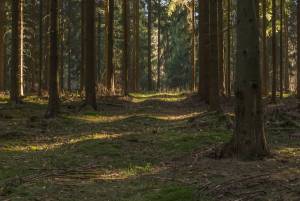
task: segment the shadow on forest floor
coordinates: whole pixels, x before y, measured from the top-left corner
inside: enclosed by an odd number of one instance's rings
[[[267,125],[270,143],[275,157],[255,162],[244,162],[233,160],[216,160],[204,157],[207,152],[230,139],[233,117],[231,103],[226,103],[225,114],[219,114],[207,111],[207,106],[196,97],[185,94],[133,94],[129,97],[99,98],[99,111],[86,110],[78,111],[80,104],[77,98],[65,98],[62,105],[60,117],[52,120],[42,118],[46,108],[46,100],[35,97],[26,98],[21,106],[9,106],[5,97],[0,97],[0,200],[67,200],[153,201],[231,200],[300,200],[300,139],[292,139],[290,134],[299,132],[299,113],[292,111],[295,100],[288,98],[276,105],[269,105],[267,111]]]

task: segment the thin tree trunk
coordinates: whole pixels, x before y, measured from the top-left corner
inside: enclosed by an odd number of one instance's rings
[[[3,1],[0,1],[0,28],[1,26],[0,33],[0,91],[4,91],[5,87],[5,58],[4,60],[5,56],[4,53],[5,53],[4,49],[6,48],[5,45],[4,39],[5,31],[5,18],[6,20],[5,13],[5,1],[1,0]]]
[[[134,91],[138,91],[139,89],[139,69],[139,43],[139,21],[140,15],[139,11],[140,5],[139,7],[140,0],[135,0],[134,8],[135,12],[134,23],[135,21],[135,34],[134,32],[135,38],[135,42],[134,53],[135,51],[134,58],[134,64],[135,76],[134,85]]]
[[[84,23],[85,15],[84,4],[84,0],[82,0],[81,3],[81,58],[80,75],[80,92],[82,93],[84,89],[85,85],[84,87],[85,79],[84,81],[85,75],[85,68],[87,68],[83,65],[85,65],[85,52],[86,52],[84,48],[85,48],[84,41],[85,34],[84,29],[85,25]]]
[[[217,3],[218,5],[218,0],[211,0],[210,3],[210,55],[210,63],[209,72],[210,76],[209,81],[210,79],[209,86],[209,102],[211,110],[218,110],[220,109],[219,98],[219,76],[218,71],[219,73],[218,56],[218,10]]]
[[[46,115],[48,118],[56,116],[59,110],[59,103],[58,82],[58,29],[58,19],[57,21],[58,15],[58,4],[57,0],[51,0],[50,13],[50,59],[49,80],[49,96],[48,109]]]
[[[276,102],[277,83],[277,55],[276,51],[277,47],[276,30],[276,0],[272,0],[272,61],[273,69],[272,86],[272,97],[271,101],[274,102]]]
[[[209,85],[209,63],[210,53],[209,49],[210,45],[209,32],[209,11],[210,13],[209,4],[209,0],[199,0],[199,30],[200,28],[199,37],[199,45],[198,52],[199,58],[198,56],[199,62],[199,89],[198,87],[199,94],[204,101],[208,102],[209,100],[209,89],[208,91]]]
[[[227,96],[231,97],[231,0],[228,0],[227,15],[227,49],[227,63],[226,80],[226,92]]]
[[[68,44],[68,72],[67,83],[68,91],[70,92],[72,89],[72,66],[71,62],[72,50],[71,41],[72,43],[72,26],[71,22],[72,16],[71,6],[71,1],[68,1],[68,34],[68,40],[67,38]],[[81,80],[82,79],[84,80],[84,78],[82,78],[84,76],[84,69],[81,76]],[[81,84],[83,84],[82,82]],[[83,87],[82,85],[81,87]]]
[[[289,49],[289,43],[288,20],[288,15],[286,10],[285,8],[284,17],[284,29],[285,47],[285,67],[284,80],[284,84],[285,92],[287,92],[287,94],[290,90],[290,84],[289,67],[290,67],[289,60],[289,52],[288,47]]]
[[[21,28],[20,24],[21,14],[21,7],[22,3],[20,2],[23,0],[12,0],[12,50],[11,71],[10,75],[11,75],[10,81],[11,79],[10,94],[10,99],[12,103],[16,104],[20,103],[20,76],[21,56]]]
[[[297,96],[299,100],[300,98],[300,0],[298,0],[297,5]],[[300,104],[299,102],[299,106],[300,108]]]
[[[219,85],[220,93],[222,96],[225,95],[224,80],[224,44],[223,25],[223,0],[218,0],[218,56],[219,74]]]
[[[84,45],[85,45],[84,49],[86,52],[84,53],[85,79],[85,97],[86,105],[90,106],[96,110],[97,109],[96,96],[95,75],[96,66],[95,35],[95,1],[93,0],[85,0],[84,3],[84,11],[85,15],[84,20],[84,34]]]
[[[41,0],[39,3],[40,3],[39,8],[39,72],[38,77],[39,81],[38,87],[39,85],[38,91],[38,95],[41,96],[42,96],[42,78],[44,64],[43,66],[44,59],[43,44],[43,28],[44,30],[43,23],[43,19],[44,15],[43,14],[44,6],[43,2],[45,2]]]
[[[279,54],[280,60],[280,98],[283,98],[283,72],[284,74],[283,69],[283,17],[284,1],[282,0],[280,0],[280,43],[279,41],[280,45],[280,56]]]
[[[195,29],[196,31],[195,24],[195,0],[192,0],[192,5],[191,3],[192,9],[192,13],[191,11],[192,19],[192,37],[192,52],[191,59],[192,69],[191,86],[191,90],[193,93],[196,89],[196,60],[195,55],[196,55],[195,34]]]
[[[151,91],[153,89],[152,86],[152,1],[150,0],[148,0],[148,91]]]
[[[123,92],[125,96],[128,96],[129,92],[128,91],[128,76],[129,58],[129,46],[128,42],[129,38],[128,36],[129,30],[129,21],[128,19],[129,15],[128,10],[129,12],[128,5],[128,0],[123,0],[123,6],[122,4],[123,12],[123,26],[124,38],[123,57]]]
[[[157,50],[157,91],[160,91],[161,89],[161,12],[160,14],[161,10],[161,1],[159,0],[158,3],[158,10],[157,8],[158,16],[158,31],[157,35],[158,33]]]
[[[114,73],[113,57],[114,51],[113,52],[114,40],[113,34],[114,30],[114,0],[107,0],[109,1],[108,6],[108,15],[105,16],[108,17],[108,26],[106,29],[107,39],[108,43],[106,48],[107,52],[107,88],[110,93],[114,93],[115,89],[114,82],[115,82]]]
[[[64,47],[64,28],[64,0],[60,0],[60,11],[61,9],[60,16],[61,14],[60,19],[60,66],[59,71],[60,69],[59,76],[59,83],[60,87],[59,87],[62,92],[64,89]]]
[[[267,96],[269,92],[269,70],[268,65],[267,46],[266,34],[267,22],[267,0],[262,0],[262,11],[263,15],[262,22],[262,75],[262,92],[264,96]]]

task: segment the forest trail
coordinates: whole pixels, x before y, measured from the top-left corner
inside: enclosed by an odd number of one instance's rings
[[[184,94],[133,94],[129,97],[99,98],[99,108],[97,112],[87,109],[79,111],[80,103],[76,97],[65,97],[62,105],[62,112],[58,118],[49,120],[42,118],[46,107],[46,100],[35,97],[25,98],[23,106],[9,106],[5,97],[0,99],[0,200],[35,200],[52,201],[56,200],[71,201],[83,200],[94,201],[161,201],[260,200],[300,200],[300,141],[295,133],[299,132],[300,118],[289,108],[289,98],[283,101],[282,107],[278,104],[267,108],[267,126],[273,157],[255,162],[244,162],[233,160],[218,160],[206,157],[207,153],[230,139],[232,131],[232,109],[231,104],[224,102],[226,114],[219,114],[207,111],[207,106],[199,101],[196,97]]]

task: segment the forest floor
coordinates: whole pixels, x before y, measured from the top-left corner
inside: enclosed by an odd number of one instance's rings
[[[116,97],[99,99],[99,111],[86,109],[79,111],[81,103],[77,97],[64,97],[59,118],[47,120],[43,118],[46,107],[46,100],[35,97],[29,97],[24,100],[24,104],[17,106],[7,105],[7,96],[0,97],[0,201],[7,201],[118,201],[170,201],[269,200],[300,200],[300,136],[300,113],[295,111],[296,99],[286,98],[276,105],[267,105],[267,126],[268,138],[272,152],[272,157],[256,162],[209,158],[206,154],[231,138],[233,113],[232,101],[223,101],[224,114],[209,112],[207,106],[199,101],[197,97],[184,94],[133,94],[127,98]]]

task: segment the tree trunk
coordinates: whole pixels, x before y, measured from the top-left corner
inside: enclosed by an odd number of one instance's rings
[[[140,0],[135,0],[134,9],[135,11],[134,15],[135,13],[134,21],[135,25],[134,29],[135,29],[134,33],[135,37],[134,58],[134,70],[135,74],[134,87],[134,91],[138,91],[139,89],[139,72],[140,74],[139,67],[139,49],[140,51],[139,44],[140,46],[139,39],[139,21],[140,15],[139,11],[140,5],[139,7]]]
[[[81,58],[80,75],[80,92],[82,93],[84,89],[85,85],[84,87],[85,79],[84,81],[85,75],[85,68],[87,68],[83,65],[85,65],[85,52],[86,52],[84,48],[85,48],[84,42],[85,34],[84,29],[85,25],[84,23],[85,15],[84,4],[84,0],[82,0],[81,3]]]
[[[84,19],[84,49],[86,52],[84,53],[85,79],[85,97],[86,105],[90,106],[96,110],[97,109],[96,96],[95,75],[96,65],[95,44],[95,1],[93,0],[85,0],[84,3],[84,14],[85,12]]]
[[[225,95],[224,80],[224,47],[223,24],[223,0],[218,0],[218,56],[219,74],[219,85],[220,93],[222,96]]]
[[[157,91],[160,91],[161,89],[161,12],[160,14],[161,10],[161,1],[159,0],[158,3],[158,10],[157,8],[158,16],[158,25],[157,23],[158,28],[158,32],[157,35],[158,33],[157,50]]]
[[[218,8],[217,3],[218,5],[218,0],[211,0],[210,3],[210,55],[210,61],[209,74],[210,78],[208,79],[210,80],[209,85],[209,99],[210,109],[213,110],[218,110],[220,109],[219,98],[219,77],[218,50]]]
[[[280,43],[279,41],[280,45],[279,49],[280,53],[279,57],[280,61],[280,80],[279,78],[280,82],[280,98],[283,98],[283,72],[284,74],[283,69],[283,17],[284,1],[282,0],[280,0]]]
[[[300,0],[298,0],[297,5],[297,96],[299,100],[300,98]],[[299,106],[300,108],[300,103]]]
[[[256,16],[255,12],[256,10],[254,2],[256,0],[245,0],[241,1],[237,1],[237,57],[236,80],[236,104],[235,102],[236,123],[233,140],[224,149],[223,156],[230,156],[234,155],[241,159],[255,159],[263,157],[269,154],[264,129],[263,108],[261,94],[261,87],[260,74],[261,72],[259,58],[259,31],[255,20]]]
[[[272,0],[272,61],[273,69],[272,86],[272,98],[271,100],[272,102],[276,102],[277,83],[277,55],[276,50],[277,46],[276,31],[276,0]]]
[[[109,92],[114,93],[115,89],[114,82],[114,70],[113,58],[114,50],[113,52],[114,40],[113,34],[114,30],[114,0],[108,0],[107,10],[108,14],[106,14],[106,17],[108,17],[108,23],[106,29],[107,39],[108,43],[106,48],[107,52],[107,88]]]
[[[231,0],[228,0],[227,14],[227,48],[227,62],[226,79],[226,85],[225,83],[226,88],[226,92],[227,96],[231,97]]]
[[[125,96],[128,96],[129,92],[128,91],[128,76],[129,58],[129,46],[128,42],[129,38],[128,36],[129,30],[129,21],[128,19],[129,15],[128,10],[129,12],[128,5],[128,0],[123,0],[123,6],[122,4],[123,12],[123,30],[124,38],[123,57],[123,92]]]
[[[192,5],[191,3],[192,9],[192,13],[191,11],[192,19],[192,31],[191,29],[192,35],[192,52],[191,59],[192,69],[191,86],[191,90],[193,93],[196,89],[196,60],[195,55],[196,55],[195,34],[196,29],[195,26],[195,0],[192,0]]]
[[[60,17],[60,50],[60,66],[59,71],[60,69],[59,76],[59,87],[62,92],[64,89],[64,10],[64,0],[60,0],[60,10],[61,8]]]
[[[200,28],[199,37],[199,45],[198,52],[199,58],[198,56],[199,62],[199,86],[198,88],[199,94],[204,101],[208,102],[209,100],[209,89],[208,91],[209,85],[209,63],[210,53],[209,49],[210,45],[209,32],[209,11],[210,13],[209,4],[209,0],[199,0],[199,30]]]
[[[68,44],[68,67],[67,71],[68,71],[67,83],[67,87],[69,92],[72,91],[72,63],[71,65],[72,58],[71,60],[72,54],[72,48],[71,44],[72,40],[72,26],[71,21],[72,17],[72,13],[71,6],[72,8],[71,1],[68,1],[68,20],[68,40],[67,38]],[[84,80],[83,75],[84,77],[84,69],[81,73],[83,74],[79,78]],[[80,86],[83,87],[82,85]],[[82,84],[84,83],[80,83]]]
[[[10,95],[10,99],[12,103],[16,104],[20,103],[20,76],[21,56],[21,36],[22,38],[21,31],[20,21],[21,17],[21,7],[22,3],[20,2],[23,0],[13,0],[12,3],[12,46],[11,55],[12,53],[11,68],[11,78]]]
[[[50,59],[49,80],[49,96],[48,109],[46,115],[46,117],[50,118],[56,116],[59,110],[59,103],[58,82],[58,29],[58,19],[57,21],[58,15],[58,6],[57,1],[59,0],[51,0],[50,13]]]
[[[43,2],[45,1],[40,1],[39,10],[39,72],[38,77],[39,81],[38,87],[39,85],[38,91],[38,95],[41,96],[42,96],[42,78],[44,64],[43,66],[44,59],[43,38],[43,28],[44,30],[43,23],[43,14],[44,6]]]
[[[269,92],[269,74],[267,50],[266,30],[267,28],[267,0],[262,0],[262,11],[263,15],[262,22],[262,94],[265,96],[267,96]]]
[[[152,86],[152,1],[150,0],[148,0],[148,91],[151,91],[153,89]]]
[[[290,80],[289,69],[290,65],[289,60],[289,43],[288,20],[288,15],[286,10],[285,8],[284,17],[284,28],[285,52],[285,67],[284,72],[285,70],[284,77],[284,84],[285,92],[288,93],[290,92]]]
[[[5,56],[4,53],[5,53],[4,49],[6,48],[5,45],[4,39],[5,31],[5,18],[6,20],[5,11],[5,1],[1,0],[3,1],[0,1],[0,28],[1,26],[0,33],[0,91],[4,91],[5,89],[5,58],[4,60]]]

